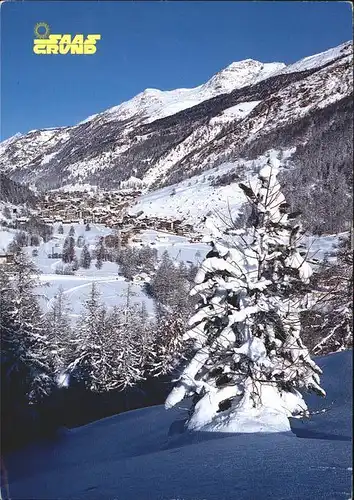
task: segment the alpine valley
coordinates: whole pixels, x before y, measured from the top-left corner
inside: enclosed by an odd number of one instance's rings
[[[73,126],[29,131],[0,142],[0,305],[2,349],[1,472],[0,498],[72,499],[205,500],[263,499],[308,500],[352,498],[352,442],[353,252],[352,206],[353,112],[353,56],[351,41],[289,65],[248,59],[231,64],[195,88],[170,90],[146,89],[128,101],[98,113]]]

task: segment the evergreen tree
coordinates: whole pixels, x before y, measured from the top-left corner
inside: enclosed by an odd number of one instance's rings
[[[172,311],[168,310],[161,304],[156,304],[156,323],[155,327],[156,333],[154,336],[153,343],[149,360],[149,374],[155,377],[173,372],[177,368],[181,361],[186,348],[183,341],[183,335],[187,326],[187,318],[184,311],[176,308]]]
[[[187,425],[188,429],[243,431],[253,418],[253,424],[258,422],[263,430],[289,430],[288,416],[305,416],[307,408],[300,391],[307,390],[324,396],[326,392],[319,386],[321,370],[310,358],[309,353],[300,337],[299,303],[311,275],[311,269],[304,257],[300,255],[297,242],[301,226],[294,221],[295,214],[287,214],[287,205],[280,189],[275,161],[271,161],[260,171],[257,183],[252,187],[240,185],[252,205],[251,228],[242,230],[234,230],[233,240],[226,237],[214,243],[195,279],[193,294],[199,294],[201,298],[196,312],[189,321],[191,329],[185,333],[184,340],[191,343],[193,350],[190,361],[183,370],[178,383],[166,400],[166,407],[172,407],[188,395],[194,397]]]
[[[58,228],[58,234],[62,234],[64,233],[64,229],[62,224],[60,224]]]
[[[189,296],[190,282],[195,277],[196,271],[194,266],[187,268],[183,262],[178,264],[172,262],[167,253],[163,257],[161,265],[152,282],[150,293],[151,292],[155,301],[156,317],[156,334],[154,340],[153,355],[150,361],[149,366],[150,373],[155,376],[166,374],[174,371],[181,361],[184,355],[186,348],[183,341],[183,334],[186,330],[188,319],[194,308],[195,303],[195,299]]]
[[[62,259],[64,263],[72,263],[75,257],[75,241],[73,237],[74,236],[68,236],[65,240],[64,242],[62,254]]]
[[[187,279],[188,273],[187,269],[184,264],[177,263],[171,260],[167,251],[165,251],[162,256],[160,264],[151,282],[150,287],[154,298],[160,303],[171,308],[180,307],[188,301],[189,284]]]
[[[76,244],[78,248],[83,248],[83,247],[85,244],[85,238],[81,235],[80,235],[77,240]]]
[[[152,248],[149,246],[143,246],[138,250],[137,263],[139,269],[144,272],[148,274],[154,273],[157,260],[157,250]]]
[[[30,236],[30,246],[39,246],[40,244],[40,239],[38,235],[36,234]]]
[[[106,256],[107,254],[106,249],[104,243],[104,238],[100,237],[98,241],[95,249],[96,263],[96,267],[97,269],[101,269],[104,261],[106,260]]]
[[[85,269],[89,269],[91,264],[91,255],[88,248],[86,244],[85,244],[82,250],[82,252],[80,258],[80,266]]]
[[[117,388],[122,389],[134,385],[145,378],[144,368],[147,361],[152,344],[149,335],[151,332],[147,327],[143,311],[138,305],[127,303],[127,305],[114,308],[109,318],[109,330],[112,341],[110,345],[109,353],[111,361],[111,375],[108,386],[112,388]]]
[[[97,392],[101,391],[105,386],[105,380],[109,373],[110,367],[107,362],[106,321],[107,312],[104,306],[101,302],[101,297],[96,284],[92,283],[90,294],[84,305],[85,310],[83,315],[77,326],[74,347],[74,358],[69,364],[66,372],[82,383],[87,388],[92,391]]]
[[[21,252],[23,247],[27,246],[29,242],[29,235],[24,231],[18,231],[20,232],[16,233],[14,237],[12,242],[8,245],[8,251],[12,253],[17,254]]]
[[[95,284],[93,283],[89,299],[85,302],[85,312],[77,330],[77,338],[75,342],[75,354],[67,370],[72,377],[80,381],[90,390],[96,392],[104,392],[116,389],[122,389],[135,384],[145,376],[144,371],[152,347],[151,336],[152,331],[149,327],[145,308],[130,303],[131,291],[127,290],[127,301],[124,306],[116,307],[108,314],[100,300],[100,295]]]
[[[71,267],[73,272],[78,270],[79,268],[79,262],[76,255],[75,254]]]
[[[74,226],[71,226],[69,231],[68,235],[73,237],[74,235],[75,237],[75,230]]]
[[[88,222],[85,227],[85,231],[90,231],[91,229],[90,225]]]
[[[47,323],[48,341],[51,348],[53,372],[58,376],[64,371],[72,354],[71,339],[72,334],[71,329],[71,325],[69,317],[71,310],[68,303],[68,300],[65,296],[63,288],[60,286],[56,297],[49,312],[48,312],[46,317]]]
[[[350,246],[350,236],[347,234],[340,236],[338,246],[330,256],[335,258],[335,263],[327,259],[320,265],[318,272],[314,275],[313,286],[315,298],[311,309],[304,312],[304,316],[309,316],[305,322],[305,333],[314,355],[322,355],[353,348],[353,302],[352,298],[353,290],[353,252]]]
[[[138,258],[138,252],[136,248],[127,247],[118,253],[116,261],[120,268],[120,272],[128,279],[131,280],[138,271],[138,264],[137,266]]]
[[[6,389],[12,393],[13,401],[24,399],[30,402],[39,401],[51,392],[53,381],[51,374],[51,361],[47,338],[45,331],[43,317],[35,291],[38,281],[38,271],[22,252],[15,255],[14,264],[1,267],[1,337],[2,359],[2,370],[5,370]]]

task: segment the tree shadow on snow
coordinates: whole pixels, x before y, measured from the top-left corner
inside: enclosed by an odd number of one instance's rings
[[[338,441],[351,441],[353,437],[349,436],[345,436],[332,434],[323,432],[314,431],[307,429],[303,429],[295,428],[294,427],[293,432],[296,436],[300,438],[313,439],[325,440]]]
[[[189,431],[185,429],[186,419],[174,421],[170,426],[168,434],[168,440],[163,448],[165,450],[187,446],[213,440],[218,440],[228,438],[239,438],[240,436],[251,435],[248,433],[214,432],[198,431]],[[257,433],[257,438],[262,439],[266,439],[270,436],[275,439],[281,436],[282,438],[286,437],[295,438],[294,434],[291,432],[265,433]]]

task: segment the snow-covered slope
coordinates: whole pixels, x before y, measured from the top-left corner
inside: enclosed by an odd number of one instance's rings
[[[282,63],[264,63],[250,59],[233,63],[215,75],[207,82],[195,88],[163,91],[156,89],[146,89],[128,101],[90,117],[73,127],[33,131],[0,144],[0,167],[14,179],[23,182],[35,182],[39,187],[54,188],[80,183],[111,187],[134,176],[155,187],[173,183],[187,177],[194,170],[207,169],[219,163],[225,156],[234,160],[247,154],[254,144],[271,133],[289,126],[297,130],[298,122],[310,114],[348,98],[352,93],[352,43],[348,42],[337,47],[287,66]],[[288,139],[287,148],[303,143],[311,133],[311,129],[298,132],[298,137]],[[333,110],[326,120],[336,120]]]
[[[20,133],[16,133],[15,135],[5,140],[0,143],[0,155],[3,154],[4,151],[14,142],[21,137],[22,134]]]
[[[126,500],[130,498],[141,500],[238,500],[260,499],[304,500],[337,499],[348,500],[351,496],[352,460],[352,352],[344,352],[315,360],[324,371],[322,379],[327,393],[326,400],[308,399],[309,407],[320,411],[308,421],[297,421],[293,425],[293,434],[254,435],[250,434],[181,433],[187,409],[167,410],[162,407],[154,407],[130,412],[96,422],[81,428],[63,432],[57,439],[34,445],[4,458],[9,477],[11,498],[108,500]]]
[[[280,71],[286,66],[282,63],[263,63],[249,59],[242,61],[233,63],[215,75],[206,83],[195,88],[187,89],[179,89],[168,91],[163,91],[156,89],[146,89],[130,100],[112,108],[102,113],[94,115],[80,123],[87,123],[94,119],[99,119],[104,122],[114,119],[121,121],[133,118],[139,114],[141,118],[141,122],[146,123],[169,116],[196,105],[221,94],[225,94],[235,90],[265,79],[271,74],[275,72]]]
[[[310,56],[306,57],[295,63],[289,65],[280,70],[277,74],[281,74],[307,70],[322,66],[328,63],[341,57],[351,55],[352,51],[352,42],[346,42],[336,47],[320,53]]]
[[[277,157],[280,152],[275,150],[268,150],[265,155],[261,155],[255,160],[240,159],[236,162],[227,162],[181,182],[177,184],[154,190],[138,197],[135,203],[129,210],[129,214],[140,214],[137,218],[154,217],[171,220],[181,220],[192,225],[195,232],[204,236],[204,242],[210,241],[210,237],[217,236],[235,220],[243,211],[242,205],[247,201],[243,192],[239,187],[239,182],[252,184],[257,176],[255,173],[264,165],[269,157]],[[309,257],[323,260],[334,248],[338,242],[338,234],[317,236],[305,234],[302,242],[309,251]],[[285,166],[291,160],[296,148],[282,151],[282,161]],[[225,177],[229,177],[230,181],[224,186],[222,182]],[[238,176],[233,179],[234,174]]]
[[[152,191],[137,198],[135,205],[131,207],[130,214],[136,214],[143,211],[141,217],[149,216],[154,217],[168,218],[172,220],[180,219],[191,224],[198,230],[206,234],[213,233],[216,228],[223,228],[231,224],[231,219],[235,219],[241,210],[242,204],[246,202],[246,197],[238,185],[238,181],[247,182],[252,180],[255,173],[266,162],[269,157],[276,157],[279,152],[271,149],[266,155],[262,155],[255,160],[247,160],[242,158],[235,162],[226,162],[216,167],[176,184]],[[238,174],[237,180],[226,185],[216,185],[224,176]],[[284,162],[289,159],[294,152],[295,148],[282,152]]]
[[[295,78],[288,81],[286,85],[276,85],[287,75],[282,71],[272,76],[272,85],[270,95],[258,101],[253,98],[229,107],[214,116],[207,123],[203,123],[167,154],[153,164],[144,175],[145,183],[155,185],[165,181],[180,172],[194,170],[199,170],[219,162],[220,157],[227,155],[237,158],[242,153],[247,154],[248,148],[261,137],[263,137],[277,129],[282,129],[292,122],[294,129],[296,123],[310,113],[324,108],[352,93],[353,84],[352,65],[352,54],[347,55],[347,49],[340,60],[335,59],[333,65],[322,67],[318,67],[315,62],[325,61],[326,65],[330,59],[323,54],[307,64],[300,62],[289,68],[289,74],[295,76],[301,71],[305,73],[301,79]],[[298,143],[303,143],[307,140],[306,133]],[[263,87],[260,93],[256,93],[257,97],[262,95]],[[334,49],[331,54],[339,54]],[[288,146],[297,145],[289,143]]]

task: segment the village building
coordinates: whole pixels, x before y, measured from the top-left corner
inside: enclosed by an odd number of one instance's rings
[[[10,264],[14,262],[14,256],[12,253],[6,252],[0,252],[0,265],[6,264]]]

